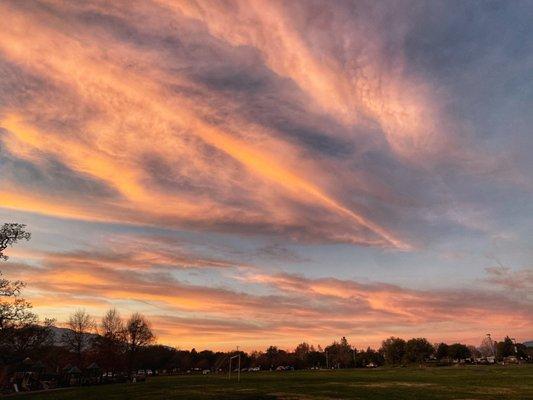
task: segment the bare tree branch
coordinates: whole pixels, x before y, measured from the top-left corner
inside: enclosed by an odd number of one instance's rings
[[[2,252],[8,247],[21,240],[26,240],[28,241],[31,237],[31,233],[25,230],[26,226],[25,224],[13,223],[4,223],[0,229],[0,260],[6,260],[9,258]]]

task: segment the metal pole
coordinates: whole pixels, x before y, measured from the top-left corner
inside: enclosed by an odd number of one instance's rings
[[[239,353],[239,366],[237,372],[237,382],[240,382],[241,380],[241,353]]]
[[[488,337],[488,341],[490,346],[492,356],[496,357],[494,346],[494,344],[492,340],[491,335],[489,332],[486,336]]]

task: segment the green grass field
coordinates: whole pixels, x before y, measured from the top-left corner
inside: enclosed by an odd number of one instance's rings
[[[230,381],[220,375],[207,375],[155,377],[143,383],[100,386],[60,390],[52,392],[22,396],[28,399],[91,400],[143,399],[147,400],[198,399],[247,399],[293,400],[330,399],[385,399],[389,400],[404,399],[469,399],[533,399],[533,365],[521,366],[483,366],[432,368],[421,369],[409,368],[362,370],[272,372],[244,373],[240,383]]]

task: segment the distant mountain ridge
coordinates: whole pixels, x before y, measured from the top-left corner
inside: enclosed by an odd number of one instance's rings
[[[69,328],[65,328],[53,326],[52,325],[51,330],[53,334],[53,341],[55,345],[65,345],[65,342],[63,338],[64,334],[68,333],[73,331]],[[90,333],[85,333],[84,336],[85,336],[87,341],[97,336],[96,334]]]
[[[526,341],[522,343],[527,347],[533,347],[533,340],[529,340],[531,341]]]

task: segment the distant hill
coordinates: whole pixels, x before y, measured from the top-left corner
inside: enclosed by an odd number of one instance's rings
[[[527,347],[532,347],[533,349],[533,340],[529,340],[531,341],[526,341],[522,343]]]
[[[53,326],[51,329],[53,333],[54,337],[53,339],[55,345],[64,345],[65,343],[63,339],[63,335],[68,332],[72,330],[68,328],[64,328]],[[87,341],[92,338],[96,337],[96,334],[86,333],[85,335]]]

